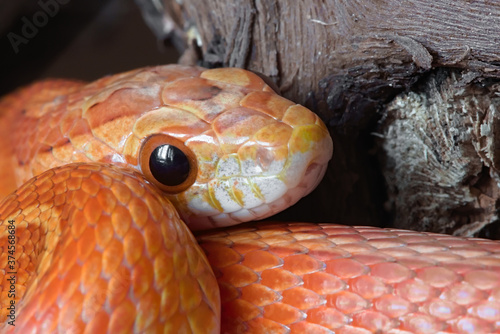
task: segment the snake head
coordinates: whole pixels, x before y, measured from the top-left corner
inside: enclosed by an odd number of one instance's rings
[[[174,204],[190,228],[195,230],[233,225],[247,221],[263,219],[287,208],[312,191],[322,178],[333,151],[332,140],[323,122],[311,111],[280,96],[259,76],[246,70],[233,68],[213,69],[175,65],[167,65],[138,70],[109,78],[98,84],[107,88],[91,99],[87,99],[84,114],[88,120],[94,136],[111,146],[120,156],[111,160],[127,162],[131,166],[142,171],[148,181],[157,185]],[[111,134],[124,133],[122,137]]]
[[[199,75],[177,79],[165,85],[161,92],[162,106],[145,114],[135,122],[134,132],[141,141],[140,165],[147,178],[160,187],[174,204],[191,229],[203,229],[233,225],[246,221],[263,219],[287,208],[312,191],[323,177],[328,162],[332,155],[333,145],[326,126],[313,112],[278,95],[257,74],[241,69],[225,68],[208,70],[200,69]],[[171,160],[175,167],[165,167],[165,175],[173,171],[179,177],[167,186],[162,182],[161,161],[165,162],[166,157],[158,157],[158,151],[163,150],[164,155],[175,156],[175,152],[168,153],[165,144],[177,149],[178,162]]]

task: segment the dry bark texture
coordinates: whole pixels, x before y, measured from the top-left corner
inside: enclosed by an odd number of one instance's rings
[[[458,135],[457,147],[442,143],[449,135],[430,134],[425,143],[437,157],[448,154],[453,166],[433,165],[431,161],[411,160],[395,163],[395,159],[406,159],[398,146],[402,136],[411,135],[403,130],[413,124],[411,112],[403,108],[396,108],[395,103],[413,104],[417,95],[405,95],[392,104],[388,114],[394,113],[393,122],[383,122],[380,129],[374,130],[385,106],[399,93],[409,91],[418,80],[429,80],[427,95],[419,97],[429,103],[444,98],[449,90],[438,85],[435,77],[426,78],[436,67],[453,67],[463,69],[477,80],[500,77],[500,2],[484,0],[382,0],[378,1],[364,0],[315,0],[307,1],[285,0],[164,0],[163,7],[152,1],[135,0],[149,10],[149,22],[155,29],[172,38],[183,54],[180,62],[214,66],[237,66],[261,72],[275,81],[285,96],[314,110],[323,118],[334,138],[336,152],[326,179],[317,191],[290,215],[297,219],[338,221],[343,223],[374,224],[388,223],[383,209],[385,186],[374,149],[372,132],[377,131],[386,137],[381,146],[387,165],[382,165],[389,187],[389,205],[396,218],[396,225],[419,229],[455,231],[465,224],[453,222],[459,220],[493,222],[496,216],[496,205],[477,205],[489,218],[474,218],[477,213],[471,203],[480,196],[468,184],[477,178],[479,183],[491,168],[475,146],[487,145],[489,151],[496,139],[486,134],[474,143],[474,130],[467,136]],[[448,176],[444,186],[426,180],[415,180],[410,172],[415,162],[421,170],[431,173],[432,169],[440,167],[440,173],[459,173]],[[458,131],[475,124],[469,118],[480,117],[480,111],[465,116],[445,109]],[[411,207],[421,204],[425,206],[439,206],[439,210],[421,212],[415,217]],[[488,107],[493,93],[486,88],[485,97],[477,100],[478,108]],[[404,190],[409,195],[418,189],[418,200],[407,202],[396,193]],[[436,201],[436,194],[449,194],[449,202]],[[466,99],[471,82],[463,82],[461,88]],[[398,124],[400,114],[410,118],[407,125]],[[163,12],[159,21],[150,13]],[[464,153],[465,167],[458,163]],[[469,103],[456,97],[456,103]],[[450,83],[460,78],[450,76]],[[456,233],[470,233],[470,228]],[[434,113],[440,114],[442,109],[435,108]],[[407,180],[404,185],[397,184],[401,180]],[[491,193],[493,203],[497,196]],[[442,118],[435,115],[436,123]]]
[[[500,95],[500,87],[498,83],[486,82],[476,83],[477,74],[470,72],[457,73],[453,72],[439,71],[429,77],[423,85],[415,87],[415,91],[399,96],[387,107],[386,116],[381,125],[383,130],[381,144],[385,152],[383,169],[389,188],[389,201],[396,214],[396,221],[399,227],[472,236],[497,220],[497,201],[499,197],[500,167],[500,155],[498,144],[500,137],[499,119]],[[490,229],[488,237],[500,237]]]

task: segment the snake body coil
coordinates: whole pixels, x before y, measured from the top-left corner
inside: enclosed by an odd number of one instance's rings
[[[35,84],[0,99],[0,129],[12,134],[0,139],[0,194],[6,198],[0,203],[1,330],[5,332],[144,333],[305,333],[490,333],[500,331],[500,246],[498,242],[407,231],[323,224],[299,223],[252,224],[199,233],[196,241],[182,219],[191,230],[225,227],[270,216],[291,205],[310,192],[321,179],[334,149],[326,127],[314,113],[275,94],[258,75],[239,69],[214,69],[170,65],[142,69],[104,78],[89,84],[74,81],[52,80]]]

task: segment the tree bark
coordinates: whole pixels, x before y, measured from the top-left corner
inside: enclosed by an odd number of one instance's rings
[[[335,143],[335,153],[325,180],[315,192],[282,218],[334,221],[349,224],[395,225],[407,228],[463,234],[492,236],[496,218],[498,193],[495,183],[498,179],[495,149],[498,141],[496,80],[500,77],[500,2],[485,0],[381,0],[325,1],[265,0],[164,0],[163,7],[155,7],[162,15],[151,15],[153,1],[137,0],[145,8],[149,8],[149,22],[161,37],[169,36],[182,52],[181,62],[211,67],[224,66],[237,66],[260,72],[268,76],[277,84],[284,96],[316,111],[329,127]],[[447,182],[431,177],[438,172]],[[414,149],[415,158],[410,157],[404,152]],[[428,177],[416,178],[417,172]],[[415,111],[416,100],[422,102]]]

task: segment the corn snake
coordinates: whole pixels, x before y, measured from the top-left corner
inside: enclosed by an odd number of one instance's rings
[[[206,256],[179,217],[193,230],[204,230],[264,218],[289,206],[311,191],[321,179],[332,153],[332,143],[325,126],[314,113],[275,94],[261,78],[242,69],[207,69],[170,65],[137,70],[101,79],[87,85],[74,81],[48,81],[35,84],[4,98],[0,103],[2,133],[12,133],[3,140],[0,153],[7,166],[1,169],[0,195],[8,197],[0,204],[3,279],[1,305],[2,330],[92,333],[106,332],[291,333],[371,333],[496,332],[500,326],[500,243],[492,241],[404,231],[328,224],[279,223],[220,229],[196,236]],[[16,248],[24,251],[15,253],[16,327],[9,326],[8,251],[9,220],[15,221]],[[174,179],[157,180],[168,156],[181,156],[186,169],[173,169]]]

